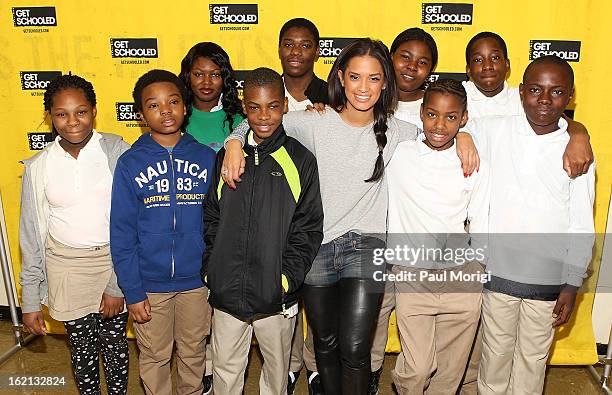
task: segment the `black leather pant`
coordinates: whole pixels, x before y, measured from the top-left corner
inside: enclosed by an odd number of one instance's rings
[[[375,290],[380,287],[371,280],[355,278],[344,278],[331,285],[303,285],[303,293],[307,317],[313,333],[317,367],[326,395],[354,395],[367,394],[370,374],[370,354],[373,332],[380,307],[382,293]]]

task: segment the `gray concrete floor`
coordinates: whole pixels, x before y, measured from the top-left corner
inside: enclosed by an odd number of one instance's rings
[[[69,351],[65,336],[59,335],[48,335],[37,339],[0,366],[0,394],[45,394],[49,393],[78,394],[71,372]],[[601,393],[585,367],[550,367],[547,373],[545,391],[546,395],[571,394],[589,395]],[[5,384],[10,375],[42,375],[47,376],[54,375],[65,376],[67,384],[65,387],[55,389],[50,387],[40,388],[25,388],[9,389]],[[262,362],[255,346],[251,351],[244,394],[257,394],[259,374]],[[144,394],[138,377],[137,354],[135,341],[129,341],[130,355],[129,394]],[[387,355],[381,380],[381,395],[394,394],[391,385],[391,377],[390,373],[395,363],[395,355]],[[0,355],[15,343],[9,322],[0,321]],[[305,373],[301,373],[295,394],[304,395],[308,394],[306,384]]]

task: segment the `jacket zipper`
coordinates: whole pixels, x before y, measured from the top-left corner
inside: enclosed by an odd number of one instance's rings
[[[253,173],[251,185],[249,208],[248,223],[247,229],[246,250],[246,255],[247,269],[243,272],[242,291],[242,296],[241,300],[242,306],[242,310],[246,312],[246,305],[245,301],[246,297],[246,292],[247,274],[249,271],[249,242],[251,222],[251,215],[253,204],[254,190],[255,182],[256,168],[259,164],[259,160],[257,148],[255,145],[254,150],[254,156],[255,168],[253,169]]]
[[[174,256],[175,242],[176,220],[176,202],[172,205],[173,209],[173,234],[172,239],[171,262],[171,279],[173,279],[175,271],[175,260]],[[172,172],[172,180],[173,192],[176,197],[176,190],[175,173],[173,161],[173,156],[172,152],[169,152],[170,159]],[[172,203],[172,199],[171,200]]]

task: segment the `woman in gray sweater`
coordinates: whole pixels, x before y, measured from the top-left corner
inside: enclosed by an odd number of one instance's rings
[[[316,360],[326,394],[366,394],[370,372],[370,350],[373,328],[377,317],[384,284],[373,280],[373,272],[381,269],[372,262],[374,251],[385,246],[386,221],[388,194],[384,170],[399,142],[416,139],[417,127],[392,117],[398,101],[392,63],[387,49],[379,40],[359,39],[344,48],[334,64],[328,79],[331,110],[321,113],[290,112],[284,116],[283,124],[287,134],[297,139],[317,157],[324,213],[324,240],[304,282],[303,292],[307,317],[313,329]],[[237,142],[228,141],[222,175],[230,187],[239,179],[243,155]],[[476,151],[469,136],[459,136],[458,149],[472,166],[463,170],[470,173],[476,165]],[[249,125],[241,124],[229,138],[243,141]]]

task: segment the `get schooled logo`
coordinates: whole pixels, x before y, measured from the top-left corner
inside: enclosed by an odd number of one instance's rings
[[[28,132],[27,135],[29,147],[30,150],[41,150],[45,148],[49,144],[53,142],[52,133],[50,132]]]
[[[134,102],[115,102],[116,112],[116,117],[117,121],[122,122],[126,122],[125,125],[127,127],[145,127],[147,126],[146,122],[142,119],[141,115],[137,113],[134,109]]]
[[[242,99],[243,95],[244,81],[246,77],[247,73],[251,72],[249,71],[251,70],[234,70],[234,75],[236,82],[236,86],[238,90],[238,94],[241,99]]]
[[[435,73],[431,73],[427,79],[427,82],[431,83],[437,81],[437,80],[442,78],[451,79],[461,82],[466,81],[468,81],[468,77],[466,73],[454,72],[437,72]]]
[[[473,18],[473,4],[459,3],[422,3],[422,24],[434,24],[457,25],[471,25]],[[431,31],[462,31],[462,26],[432,26]]]
[[[44,91],[52,80],[62,75],[62,71],[21,71],[20,76],[21,88],[25,91],[31,91],[32,96],[44,96]]]
[[[325,38],[320,38],[319,43],[319,56],[322,58],[327,58],[323,60],[323,64],[333,64],[336,57],[341,53],[342,49],[357,38],[327,37]]]
[[[43,27],[53,26],[57,26],[56,7],[13,7],[12,10],[13,22],[15,27],[28,27],[23,29],[23,33],[28,33],[49,32],[49,29]]]
[[[210,24],[250,25],[253,24],[258,24],[258,4],[209,4],[210,18]],[[249,30],[250,26],[220,26],[220,30]]]
[[[121,60],[121,64],[149,64],[148,58],[158,58],[157,38],[111,38],[110,40],[111,54],[112,58],[132,58],[129,60]]]
[[[581,41],[547,40],[530,40],[530,48],[529,59],[533,60],[546,55],[555,55],[569,62],[578,62],[580,58],[580,53]]]

